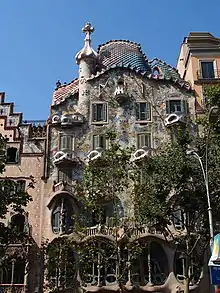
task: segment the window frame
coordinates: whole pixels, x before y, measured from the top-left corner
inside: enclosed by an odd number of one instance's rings
[[[217,67],[216,60],[214,59],[203,59],[199,60],[199,67],[200,79],[204,79],[208,80],[217,78]],[[204,77],[203,74],[202,63],[212,63],[213,67],[213,77]]]
[[[175,113],[179,113],[183,114],[188,115],[190,111],[189,110],[189,104],[187,99],[185,99],[177,97],[172,97],[174,98],[168,98],[166,101],[166,106],[165,110],[167,115],[173,114]],[[171,112],[170,107],[170,102],[172,102],[173,101],[180,101],[181,111]]]
[[[51,227],[52,231],[55,235],[58,234],[69,234],[70,230],[67,229],[68,226],[69,226],[70,229],[71,225],[70,226],[71,223],[74,227],[74,221],[72,217],[75,213],[71,199],[65,196],[61,196],[63,197],[58,197],[55,202],[51,211]],[[56,226],[54,225],[55,215],[57,215],[58,225],[59,226]],[[66,220],[70,221],[69,222],[67,227],[66,223]],[[67,210],[66,208],[67,206]],[[70,214],[71,212],[71,216]]]
[[[59,151],[68,152],[73,152],[75,147],[74,142],[75,144],[74,137],[72,135],[66,134],[61,133],[59,137]],[[67,140],[70,139],[70,146],[68,149],[68,142],[66,141],[67,147],[63,147],[62,145],[63,145],[62,139],[65,139],[63,138],[67,138]]]
[[[106,102],[99,101],[95,101],[91,103],[90,111],[91,115],[90,116],[91,124],[97,124],[99,125],[108,124],[108,103]],[[94,106],[98,107],[96,106],[98,105],[105,105],[105,111],[102,112],[106,114],[103,114],[103,115],[105,119],[103,120],[99,120],[101,121],[94,120]],[[96,110],[97,112],[97,109]]]
[[[135,111],[136,123],[140,123],[138,124],[152,122],[152,107],[151,102],[144,100],[139,100],[135,102]],[[138,120],[138,116],[139,114],[139,117],[141,117],[140,104],[145,104],[149,106],[149,108],[145,113],[149,112],[149,119],[143,119],[139,118]],[[137,114],[138,110],[139,111],[138,115]],[[139,106],[139,109],[136,108]],[[142,113],[144,113],[143,111]]]
[[[103,149],[104,150],[108,149],[108,140],[104,134],[93,134],[92,137],[92,150],[96,150],[98,147],[99,149],[99,147]],[[99,146],[95,147],[95,145],[94,141],[95,137],[97,137],[99,141],[98,146],[99,144]],[[100,147],[100,142],[100,138],[102,137],[103,139],[103,147]]]
[[[146,132],[141,132],[136,134],[136,145],[137,149],[142,149],[143,147],[152,148],[152,132],[150,131]],[[145,136],[143,135],[148,135],[150,136],[150,140],[148,141],[150,141],[150,145],[148,146],[140,146],[139,143],[139,137],[141,136]]]
[[[6,149],[5,153],[6,157],[6,161],[5,164],[9,164],[9,165],[13,164],[17,164],[19,163],[20,155],[20,148],[18,146],[14,146],[9,144],[10,145],[6,145]],[[7,156],[8,149],[13,149],[11,148],[16,149],[15,161],[9,161],[7,160],[8,154]]]

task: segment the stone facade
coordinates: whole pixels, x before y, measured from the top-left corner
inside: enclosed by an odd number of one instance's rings
[[[46,240],[51,242],[65,233],[60,224],[60,213],[67,202],[74,214],[80,210],[73,191],[75,185],[81,178],[84,164],[100,153],[96,149],[108,147],[104,136],[108,130],[116,130],[117,138],[122,146],[133,146],[138,159],[139,154],[136,150],[140,150],[141,155],[145,155],[146,149],[156,149],[169,138],[166,128],[174,123],[189,123],[192,132],[196,131],[192,121],[195,115],[194,108],[195,100],[188,84],[181,79],[175,69],[159,59],[148,61],[139,44],[126,41],[112,41],[100,46],[97,54],[91,47],[91,34],[94,30],[89,23],[83,29],[86,35],[84,48],[77,54],[76,59],[79,66],[79,77],[68,84],[62,85],[58,81],[52,100],[50,117],[44,122],[22,121],[22,114],[13,112],[13,104],[5,103],[3,93],[0,106],[0,131],[9,138],[7,147],[16,147],[19,154],[13,162],[8,162],[3,178],[7,176],[15,180],[22,179],[28,184],[31,174],[35,179],[35,189],[28,189],[33,199],[27,207],[28,221],[31,227],[30,232],[35,244],[32,251],[32,256],[29,266],[30,270],[25,284],[19,286],[28,288],[28,292],[42,292],[43,278],[43,271],[41,253],[41,247]],[[160,260],[157,268],[155,262],[155,279],[151,280],[153,285],[146,284],[140,289],[149,292],[179,292],[183,289],[182,279],[176,273],[176,258],[175,249],[157,231],[149,232],[147,228],[138,234],[147,242],[152,242],[155,257],[160,251],[166,262]],[[96,285],[85,287],[85,291],[116,291],[120,289],[111,283],[100,288]],[[98,227],[91,227],[87,229],[89,235],[98,233]],[[124,197],[122,204],[126,212],[126,202],[129,198]],[[199,290],[199,286],[191,285],[190,290]],[[64,292],[74,292],[75,287]],[[132,286],[128,284],[127,290],[132,290]],[[2,289],[7,285],[0,285]],[[9,220],[12,215],[8,215]]]

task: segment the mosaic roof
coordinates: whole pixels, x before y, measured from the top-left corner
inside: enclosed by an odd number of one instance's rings
[[[135,71],[135,72],[146,76],[151,79],[160,80],[169,80],[188,90],[190,89],[190,85],[182,79],[175,68],[161,60],[162,59],[154,58],[153,60],[149,61],[144,53],[142,52],[140,44],[135,43],[127,40],[112,40],[104,44],[99,46],[98,50],[98,54],[101,65],[101,71],[99,71],[94,75],[92,75],[89,79],[95,78],[107,71],[111,69],[119,67],[128,68]],[[68,84],[63,85],[59,84],[54,92],[53,96],[52,105],[56,105],[62,103],[65,99],[74,94],[78,92],[78,86],[79,82],[77,78]],[[159,75],[154,75],[153,72],[156,67],[159,71]]]
[[[134,69],[143,73],[151,74],[151,68],[149,65],[146,57],[141,50],[141,46],[139,44],[125,40],[116,40],[114,41],[110,41],[105,44],[99,46],[98,51],[99,56],[101,64],[107,69],[114,67],[125,67],[129,68]]]
[[[52,103],[52,105],[60,104],[63,101],[70,96],[71,96],[78,92],[78,79],[72,80],[69,84],[59,85],[56,89],[53,94]]]
[[[156,58],[152,59],[154,60],[149,61],[149,65],[150,65],[153,71],[154,68],[158,68],[161,73],[162,74],[163,74],[165,79],[179,80],[180,78],[180,76],[176,69],[170,65],[166,63],[160,59]]]

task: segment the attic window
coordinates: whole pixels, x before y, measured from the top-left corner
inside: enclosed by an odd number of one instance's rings
[[[7,151],[6,162],[9,163],[17,163],[18,161],[18,149],[13,147],[9,147],[8,149],[7,147]]]
[[[117,82],[118,86],[123,86],[124,84],[123,80],[120,80]]]
[[[160,76],[160,72],[158,68],[156,66],[153,70],[153,75],[156,76]]]

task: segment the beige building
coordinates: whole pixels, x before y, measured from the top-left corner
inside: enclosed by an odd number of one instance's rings
[[[195,102],[189,83],[183,80],[184,78],[190,81],[193,87],[197,86],[196,82],[196,75],[189,74],[192,70],[192,59],[190,54],[190,65],[187,73],[182,72],[180,77],[175,68],[156,58],[150,61],[142,51],[140,45],[130,41],[116,40],[100,45],[97,51],[93,50],[91,46],[91,34],[94,30],[89,23],[82,29],[86,36],[84,46],[76,56],[76,61],[79,66],[79,76],[66,85],[58,81],[52,99],[50,117],[45,121],[22,121],[22,114],[13,112],[13,103],[5,103],[4,98],[4,93],[1,93],[0,114],[0,132],[8,137],[6,170],[2,178],[7,176],[14,180],[23,182],[23,188],[28,188],[32,175],[35,179],[35,188],[28,189],[33,199],[28,206],[23,220],[31,244],[27,249],[28,256],[20,261],[18,266],[15,254],[7,269],[1,268],[0,293],[12,289],[16,292],[42,292],[44,280],[43,257],[41,251],[42,246],[46,240],[50,243],[60,236],[71,234],[73,227],[72,215],[80,212],[80,204],[74,194],[74,185],[80,180],[83,170],[84,164],[101,157],[102,153],[107,147],[106,132],[110,129],[114,129],[117,133],[118,140],[122,146],[134,146],[133,160],[139,160],[148,155],[148,150],[157,148],[164,140],[168,139],[166,128],[178,124],[192,123],[195,112],[194,106]],[[134,290],[138,285],[141,291],[172,292],[179,292],[183,287],[183,277],[184,263],[178,254],[175,247],[170,245],[159,231],[149,231],[146,227],[137,233],[143,241],[150,244],[151,249],[135,272],[130,271],[126,277],[125,290]],[[82,291],[81,283],[87,292],[94,292],[99,290],[112,292],[119,290],[113,267],[110,274],[102,275],[102,285],[97,283],[97,273],[99,277],[102,273],[99,268],[91,269],[92,273],[89,280],[82,277],[77,270],[63,285],[66,289],[61,292],[71,292]],[[199,292],[205,292],[205,278],[198,283],[199,278],[190,284],[190,289]],[[87,228],[87,236],[100,237],[100,229],[91,221]],[[126,208],[129,198],[125,196],[119,198],[122,218],[126,216],[128,212]],[[102,233],[101,237],[107,237],[111,231],[108,226],[107,219],[111,218],[111,208],[106,211],[106,226]],[[180,221],[175,221],[172,228],[179,233],[183,228]],[[8,222],[15,221],[20,215],[8,214]],[[189,62],[182,54],[178,64]],[[181,52],[188,52],[187,45],[183,44]],[[210,74],[208,64],[207,70],[202,73]],[[57,279],[56,272],[53,278]]]
[[[192,88],[195,92],[196,100],[196,106],[195,104],[196,113],[202,113],[204,107],[206,102],[206,98],[204,94],[204,85],[214,83],[220,83],[220,39],[213,36],[212,34],[204,32],[192,32],[186,37],[185,37],[181,46],[180,52],[177,63],[177,69],[180,75],[185,81],[189,82]]]

